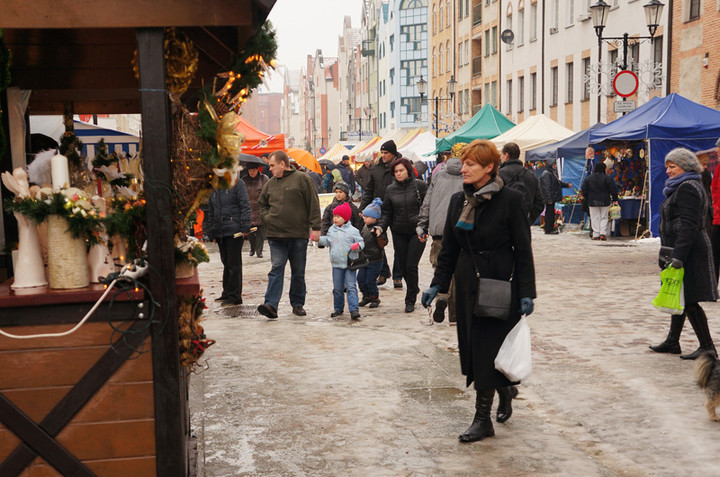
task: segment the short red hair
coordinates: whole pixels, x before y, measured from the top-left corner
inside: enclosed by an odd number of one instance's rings
[[[487,140],[476,139],[464,147],[461,159],[463,161],[470,160],[479,164],[484,167],[492,164],[493,168],[491,172],[492,176],[496,174],[498,170],[500,162],[500,155],[495,144]]]

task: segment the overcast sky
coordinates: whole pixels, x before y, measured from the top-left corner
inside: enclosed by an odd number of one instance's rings
[[[306,55],[313,55],[317,49],[321,49],[324,56],[332,57],[337,56],[338,37],[342,34],[344,16],[350,16],[352,20],[352,28],[359,28],[362,9],[362,0],[277,0],[268,18],[275,27],[277,34],[278,49],[277,62],[287,66],[290,70],[299,69],[306,64]]]

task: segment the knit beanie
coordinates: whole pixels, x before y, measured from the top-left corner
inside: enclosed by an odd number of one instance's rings
[[[338,189],[342,191],[349,197],[350,197],[350,190],[349,185],[345,182],[341,180],[341,181],[336,182],[333,187],[333,192]]]
[[[703,171],[703,168],[696,156],[690,150],[683,148],[675,148],[668,153],[665,158],[665,163],[670,162],[674,163],[687,172],[695,172],[699,173]]]
[[[352,215],[352,211],[350,206],[346,201],[340,205],[335,207],[333,210],[333,215],[337,215],[343,218],[346,223],[350,221]]]
[[[379,198],[375,198],[363,211],[364,216],[373,218],[379,220],[381,216],[381,208],[383,201]]]
[[[382,144],[380,151],[386,151],[391,153],[396,157],[398,157],[398,153],[396,144],[393,140],[389,140]]]

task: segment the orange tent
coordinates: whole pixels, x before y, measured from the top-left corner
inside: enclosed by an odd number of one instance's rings
[[[287,148],[287,154],[294,160],[299,164],[316,173],[322,174],[322,170],[316,158],[312,154],[307,151],[301,149],[293,148]]]
[[[261,131],[240,116],[235,130],[241,133],[245,136],[245,141],[242,145],[242,153],[251,154],[257,156],[262,156],[263,154],[285,149],[285,139],[284,134],[270,135]]]

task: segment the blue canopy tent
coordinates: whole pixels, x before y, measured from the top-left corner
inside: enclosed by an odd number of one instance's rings
[[[590,131],[605,125],[604,123],[596,123],[596,124],[565,139],[554,143],[529,150],[525,152],[525,160],[531,162],[544,161],[548,159],[557,159],[560,176],[563,180],[572,183],[575,187],[579,189],[584,175],[584,171],[586,164],[585,152],[589,144],[589,137]]]
[[[658,235],[660,206],[664,198],[662,191],[667,177],[665,171],[664,158],[670,150],[679,147],[684,147],[694,152],[712,148],[720,135],[720,111],[703,106],[677,94],[673,93],[663,98],[654,98],[630,113],[602,127],[592,130],[589,137],[590,144],[598,144],[608,141],[628,142],[633,141],[647,141],[647,159],[649,170],[649,228],[654,235]]]

